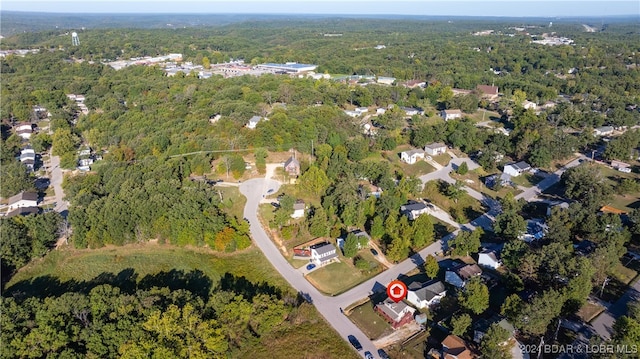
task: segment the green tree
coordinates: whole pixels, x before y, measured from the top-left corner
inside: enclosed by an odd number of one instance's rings
[[[392,261],[396,262],[400,260],[404,259],[408,257],[411,243],[409,238],[398,236],[394,236],[390,244],[390,248],[387,253],[387,257]]]
[[[327,217],[326,212],[322,206],[314,207],[312,212],[313,214],[309,221],[309,231],[313,236],[318,237],[325,237],[329,235],[329,222]]]
[[[507,212],[504,211],[498,215],[494,223],[494,232],[500,235],[507,240],[518,240],[521,235],[525,234],[527,226],[525,219],[517,213],[511,211]]]
[[[26,167],[20,162],[15,160],[5,164],[4,162],[0,167],[0,176],[2,179],[2,186],[0,186],[0,195],[5,198],[10,197],[22,191],[26,191],[34,189],[33,179],[28,175]]]
[[[433,242],[435,236],[434,227],[433,223],[429,215],[423,214],[417,218],[412,222],[413,236],[413,246],[417,249],[423,248],[424,246]]]
[[[463,336],[472,323],[472,319],[467,312],[459,315],[452,317],[451,321],[452,329],[452,333],[457,336]]]
[[[511,334],[497,323],[493,323],[489,328],[481,340],[480,351],[484,357],[488,358],[505,359],[512,359],[511,350],[515,343],[511,340]]]
[[[359,249],[359,243],[358,239],[353,233],[349,233],[346,238],[344,242],[343,249],[343,253],[345,257],[352,258],[356,255]]]
[[[473,277],[466,285],[460,294],[459,301],[462,307],[475,314],[479,314],[485,311],[489,306],[489,290],[479,277]]]
[[[473,231],[460,230],[458,234],[455,238],[451,240],[452,254],[456,256],[467,256],[478,251],[478,249],[480,246],[480,239],[483,232],[481,228],[478,228]]]
[[[264,174],[266,171],[266,158],[268,157],[268,153],[266,149],[262,148],[257,148],[254,154],[256,166],[260,174]]]
[[[463,190],[464,184],[464,183],[460,181],[456,181],[455,184],[447,184],[446,190],[445,193],[449,198],[453,199],[455,203],[457,203],[459,199],[463,197],[465,193],[464,188]]]
[[[426,275],[430,278],[436,278],[439,272],[439,265],[437,260],[435,256],[431,255],[428,255],[425,259],[425,265],[424,263],[425,271]]]
[[[309,193],[316,195],[321,195],[327,189],[331,182],[323,170],[315,166],[311,166],[306,172],[301,175],[299,181],[300,185],[303,189]]]
[[[595,210],[600,207],[612,194],[612,190],[609,182],[602,174],[598,167],[588,164],[583,164],[579,166],[571,168],[564,172],[562,176],[562,183],[565,188],[565,195],[569,198],[578,201],[586,208]]]
[[[385,228],[383,219],[380,215],[376,215],[373,219],[370,230],[371,237],[375,239],[380,239],[384,236],[385,232]]]
[[[520,314],[521,311],[524,304],[523,300],[521,298],[518,294],[510,294],[505,300],[501,307],[500,313],[506,317],[512,322],[515,322]]]
[[[469,169],[468,168],[467,162],[462,162],[458,167],[456,171],[458,174],[463,175],[467,174]]]
[[[558,317],[561,312],[565,301],[565,297],[557,291],[550,289],[533,299],[531,303],[524,303],[516,321],[514,325],[526,333],[537,336],[543,335],[554,318]]]

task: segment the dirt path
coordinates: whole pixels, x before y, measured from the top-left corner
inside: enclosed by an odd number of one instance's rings
[[[391,334],[381,338],[375,340],[373,343],[377,348],[383,348],[402,341],[406,340],[414,334],[421,330],[421,326],[414,321],[410,323],[403,326]]]

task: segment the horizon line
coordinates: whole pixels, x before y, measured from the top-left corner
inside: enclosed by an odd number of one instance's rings
[[[139,12],[135,11],[127,12],[97,12],[85,11],[79,12],[59,11],[42,11],[20,10],[4,10],[0,9],[0,13],[42,14],[69,15],[102,15],[106,16],[113,15],[173,15],[196,16],[219,15],[249,15],[272,16],[335,16],[358,17],[370,16],[381,17],[395,17],[399,16],[406,17],[429,17],[434,18],[443,17],[466,18],[542,18],[546,19],[550,18],[559,19],[608,18],[631,17],[637,17],[639,14],[618,14],[596,15],[495,15],[466,15],[444,14],[433,15],[425,14],[417,14],[395,13],[388,14],[372,13],[362,13],[358,14],[348,13],[301,13],[293,12],[289,13],[285,12],[280,13],[262,12],[248,13],[250,12],[145,12]]]

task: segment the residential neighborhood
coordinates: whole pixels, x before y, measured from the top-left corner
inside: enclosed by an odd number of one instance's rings
[[[592,350],[587,357],[635,357],[640,340],[640,142],[640,77],[635,18],[599,16],[597,23],[554,6],[532,7],[526,11],[559,11],[559,17],[477,18],[372,15],[370,5],[353,12],[344,4],[345,15],[247,14],[141,14],[135,25],[129,17],[38,15],[3,10],[2,88],[0,213],[3,317],[10,319],[0,335],[7,357],[243,357],[258,356],[314,358],[583,359],[577,348]],[[402,12],[421,12],[418,2]]]

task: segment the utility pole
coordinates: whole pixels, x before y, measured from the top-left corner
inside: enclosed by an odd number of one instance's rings
[[[606,277],[602,284],[600,297],[602,297],[603,291],[605,287],[608,283],[610,280],[610,278],[608,277]]]

